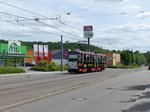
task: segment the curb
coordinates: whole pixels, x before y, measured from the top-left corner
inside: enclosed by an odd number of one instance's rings
[[[3,78],[5,78],[10,77],[8,78],[18,76],[20,77],[29,75],[33,75],[37,76],[35,75],[46,74],[58,74],[67,73],[67,71],[62,71],[64,72],[60,71],[55,71],[57,72],[30,72],[24,73],[10,74],[2,74],[0,75],[0,79]]]
[[[146,88],[142,93],[141,91],[141,94],[137,97],[135,102],[131,104],[127,107],[123,109],[122,108],[122,112],[128,112],[128,110],[132,107],[137,104],[141,104],[142,101],[147,101],[145,102],[150,101],[150,99],[145,98],[143,99],[139,99],[143,96],[145,95],[143,94],[150,92],[150,88]]]

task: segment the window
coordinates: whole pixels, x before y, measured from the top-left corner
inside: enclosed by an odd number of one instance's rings
[[[84,54],[84,62],[86,62],[86,54]]]

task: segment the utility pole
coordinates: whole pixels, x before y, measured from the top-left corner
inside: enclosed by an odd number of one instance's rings
[[[64,55],[63,50],[63,35],[61,35],[61,71],[63,71],[63,53]]]
[[[90,51],[90,38],[88,38],[88,51]]]

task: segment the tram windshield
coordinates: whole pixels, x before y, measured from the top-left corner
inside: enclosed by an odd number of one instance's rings
[[[70,54],[68,57],[68,61],[77,61],[78,55],[76,54]]]

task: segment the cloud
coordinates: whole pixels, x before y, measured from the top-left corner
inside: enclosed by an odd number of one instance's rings
[[[133,4],[129,4],[125,6],[121,9],[125,12],[131,12],[138,11],[142,8],[141,7]]]
[[[121,31],[125,32],[129,31],[127,32],[132,32],[145,31],[149,31],[150,29],[150,24],[139,24],[127,23],[129,24],[120,25],[116,25],[111,28],[111,32],[113,33],[114,32],[121,32]]]
[[[139,14],[138,13],[137,18],[143,19],[146,18],[150,18],[150,12],[144,12]]]
[[[15,26],[10,26],[8,27],[9,24],[6,23],[5,26],[3,23],[3,26],[0,26],[0,30],[1,30],[0,34],[5,34],[14,35],[18,35],[18,34],[26,36],[32,35],[33,33],[32,34],[33,30],[30,28],[28,28],[23,26],[19,26],[15,25],[17,26],[13,25]]]

